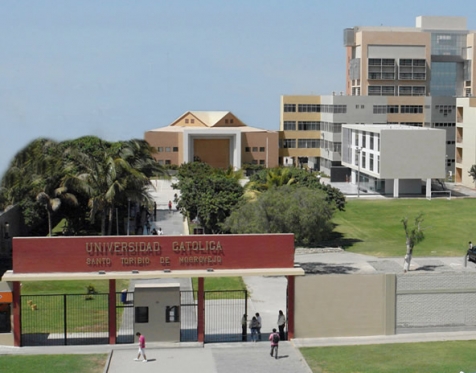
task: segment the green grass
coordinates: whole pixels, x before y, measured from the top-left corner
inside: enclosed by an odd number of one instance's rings
[[[420,373],[429,372],[434,373],[463,372],[470,373],[476,371],[476,360],[473,355],[476,348],[476,341],[448,341],[444,342],[411,343],[403,344],[392,344],[330,347],[302,348],[301,352],[314,373]]]
[[[97,293],[109,293],[109,282],[106,280],[97,280],[93,281],[79,280],[77,281],[40,281],[22,282],[22,290],[21,288],[22,295],[31,295],[54,294],[86,294],[86,286],[93,285]],[[127,280],[116,280],[116,291],[119,292],[124,289],[128,289],[129,281]]]
[[[464,256],[469,241],[476,241],[476,235],[474,229],[474,221],[476,217],[476,199],[448,199],[435,200],[417,199],[390,199],[380,200],[356,199],[348,201],[345,212],[337,212],[333,220],[336,225],[334,243],[343,246],[347,251],[381,257],[388,257],[403,256],[405,252],[405,235],[401,221],[406,215],[412,223],[416,215],[421,212],[425,215],[423,224],[425,236],[425,240],[414,248],[414,256]]]
[[[108,332],[108,301],[107,294],[109,290],[109,284],[107,280],[98,281],[56,281],[26,282],[22,283],[22,329],[23,333],[60,333],[64,332],[63,318],[64,320],[63,294],[77,294],[78,296],[67,296],[67,318],[68,332]],[[128,280],[116,280],[116,291],[119,292],[123,289],[128,287]],[[86,299],[87,286],[93,285],[98,294],[92,295],[92,299]],[[121,307],[116,315],[119,323],[123,310]],[[32,309],[29,301],[36,305],[36,310]],[[59,295],[54,297],[40,295],[54,295]]]
[[[100,373],[104,371],[104,367],[108,356],[104,354],[96,354],[94,355],[35,355],[31,356],[7,355],[0,356],[0,366],[2,372],[14,372],[19,373],[23,372],[46,373],[68,372],[69,373]]]
[[[218,278],[205,278],[204,283],[204,291],[217,291],[240,290],[246,290],[246,286],[242,278],[243,277],[222,277]],[[196,291],[198,290],[198,279],[193,277],[192,282],[193,289]],[[236,293],[237,297],[241,298],[243,293]],[[228,295],[226,299],[229,299]]]

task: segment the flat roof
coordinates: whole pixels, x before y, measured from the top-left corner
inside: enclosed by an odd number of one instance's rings
[[[440,131],[440,129],[425,127],[413,126],[397,124],[343,124],[342,127],[344,128],[348,128],[352,129],[379,133],[383,130],[400,130],[421,131],[436,131],[434,130]]]
[[[222,277],[249,276],[302,276],[306,274],[300,266],[296,266],[292,268],[238,269],[215,269],[211,271],[206,269],[194,270],[173,270],[169,271],[165,270],[148,271],[132,270],[128,272],[122,271],[116,271],[78,272],[30,273],[14,273],[12,270],[6,271],[1,280],[2,281],[50,281],[73,280],[91,280],[132,279],[176,278]]]

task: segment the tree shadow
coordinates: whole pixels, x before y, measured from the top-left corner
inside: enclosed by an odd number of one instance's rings
[[[350,265],[341,264],[331,265],[327,263],[315,262],[309,263],[300,263],[301,268],[305,271],[306,274],[346,274],[355,273],[359,269]]]
[[[362,242],[362,240],[354,238],[344,237],[343,233],[332,231],[328,239],[321,242],[320,243],[321,246],[332,247],[340,247],[344,250],[345,250],[350,247],[352,247],[355,243]],[[334,229],[339,225],[335,224],[334,224]]]
[[[437,268],[444,267],[444,265],[426,265],[419,267],[414,270],[415,271],[435,271]]]

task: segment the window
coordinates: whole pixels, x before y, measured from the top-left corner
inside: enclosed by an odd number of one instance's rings
[[[423,106],[419,105],[401,105],[400,110],[401,113],[416,114],[423,113]]]
[[[230,124],[233,124],[233,119],[230,119]]]
[[[374,154],[370,153],[369,156],[369,170],[372,171],[374,170]]]
[[[319,148],[320,146],[320,140],[316,139],[298,139],[298,148]]]
[[[261,152],[265,152],[265,147],[260,147],[259,150]]]
[[[171,147],[165,147],[165,152],[170,152],[171,151]]]
[[[258,150],[258,147],[252,147],[252,151],[255,152],[259,151]]]
[[[320,122],[316,121],[298,121],[298,130],[301,131],[316,131],[320,130]]]
[[[362,147],[364,148],[366,147],[366,143],[367,133],[364,131],[362,134]]]
[[[252,164],[257,165],[258,163],[258,161],[256,160],[252,160]]]
[[[373,114],[386,114],[387,112],[387,105],[374,105],[373,108]]]
[[[321,105],[317,104],[298,104],[298,112],[321,112]]]
[[[225,119],[225,124],[228,124],[228,119]]]
[[[284,112],[296,112],[296,104],[284,104]]]
[[[372,133],[370,133],[370,143],[369,147],[372,151],[374,148],[374,134]]]
[[[250,152],[251,150],[251,148],[249,147],[245,147],[245,152]]]
[[[165,160],[165,165],[170,165],[171,164],[171,160]]]
[[[366,168],[366,153],[362,151],[361,154],[362,165],[361,166],[362,168]]]
[[[387,108],[387,113],[399,113],[399,106],[397,105],[388,105]]]
[[[296,140],[294,139],[283,139],[282,142],[282,148],[296,148]]]
[[[194,123],[194,119],[192,119],[189,121],[193,124]]]
[[[164,148],[162,147],[158,147],[158,152],[163,152],[164,150]]]
[[[173,152],[178,152],[178,147],[173,147]]]
[[[265,160],[259,160],[259,164],[261,165],[265,165]]]
[[[189,119],[185,119],[185,123],[188,124],[189,123]]]
[[[296,122],[294,121],[284,121],[283,123],[283,127],[284,131],[290,130],[296,130]]]
[[[164,165],[164,160],[158,160],[158,164],[160,165]]]

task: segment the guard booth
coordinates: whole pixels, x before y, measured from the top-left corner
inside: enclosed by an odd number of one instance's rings
[[[180,342],[180,283],[147,283],[145,284],[136,284],[134,291],[134,333],[139,332],[147,335],[148,342]]]
[[[0,345],[14,346],[14,338],[12,328],[12,292],[8,283],[0,282]]]

